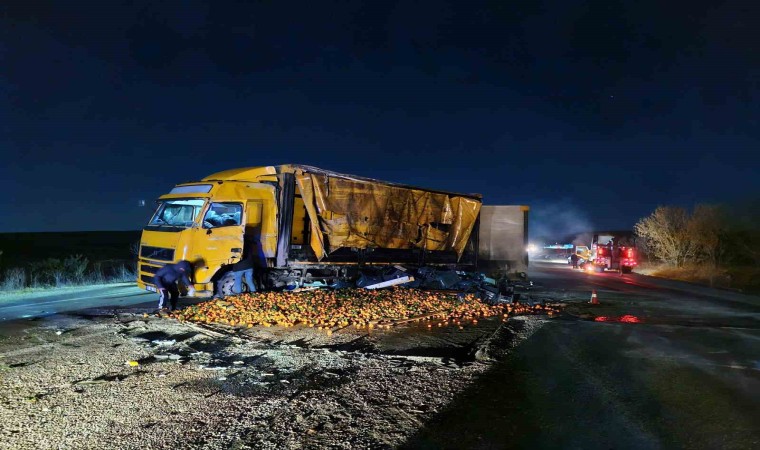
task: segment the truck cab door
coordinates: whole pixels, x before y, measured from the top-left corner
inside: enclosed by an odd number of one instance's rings
[[[204,253],[208,268],[218,269],[224,265],[233,264],[242,258],[244,229],[243,218],[243,203],[227,202],[212,202],[209,207],[203,219],[201,230],[203,234],[206,247]],[[217,271],[212,269],[212,273]]]
[[[255,263],[257,268],[262,268],[267,267],[267,256],[265,250],[265,243],[272,238],[265,234],[262,227],[264,220],[264,204],[262,200],[250,200],[246,202],[245,227],[245,240],[255,242]]]

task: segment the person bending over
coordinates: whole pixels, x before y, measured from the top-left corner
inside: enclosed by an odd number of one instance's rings
[[[189,261],[183,260],[173,264],[167,264],[157,271],[154,277],[154,281],[159,294],[160,295],[158,305],[159,310],[164,308],[168,299],[171,304],[171,310],[175,310],[177,305],[179,294],[178,282],[182,282],[188,289],[188,295],[192,296],[196,293],[188,276],[192,270],[192,266]]]

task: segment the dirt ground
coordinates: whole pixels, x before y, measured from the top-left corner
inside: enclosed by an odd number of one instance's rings
[[[141,314],[123,313],[113,316],[58,315],[47,319],[5,323],[0,335],[0,398],[1,448],[53,449],[58,448],[157,448],[389,448],[399,446],[489,367],[489,362],[530,335],[548,319],[545,315],[483,320],[477,326],[428,328],[414,325],[374,331],[344,329],[329,336],[313,328],[239,328],[197,325]]]

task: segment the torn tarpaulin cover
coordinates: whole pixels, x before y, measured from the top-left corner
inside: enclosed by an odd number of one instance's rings
[[[296,170],[296,180],[311,223],[313,240],[309,243],[319,259],[329,252],[346,247],[362,249],[371,248],[405,249],[416,248],[441,251],[448,250],[454,251],[461,258],[479,214],[482,202],[478,196],[439,192],[367,179],[345,176],[315,169]]]

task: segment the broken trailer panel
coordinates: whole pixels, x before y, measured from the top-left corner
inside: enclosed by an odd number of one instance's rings
[[[527,206],[492,206],[481,219],[481,196],[427,189],[340,173],[303,165],[282,165],[234,169],[210,175],[199,182],[181,184],[159,199],[157,211],[144,229],[141,241],[138,285],[153,291],[153,274],[165,263],[185,259],[194,263],[193,280],[197,291],[231,293],[233,283],[230,266],[241,259],[245,247],[255,248],[257,256],[256,270],[258,289],[295,289],[305,286],[365,286],[384,282],[406,275],[396,274],[398,267],[438,267],[434,279],[442,287],[451,284],[446,271],[461,270],[504,274],[524,272],[527,267]],[[481,221],[486,228],[484,235],[479,228]],[[382,273],[372,273],[375,267]]]
[[[529,207],[522,205],[483,205],[481,209],[479,232],[478,271],[490,274],[506,274],[511,276],[522,273],[526,273],[528,268],[528,223]]]

